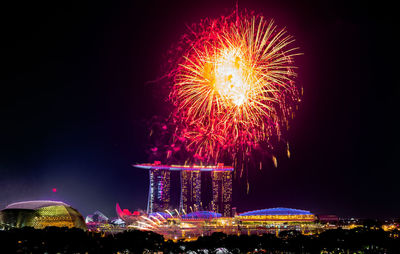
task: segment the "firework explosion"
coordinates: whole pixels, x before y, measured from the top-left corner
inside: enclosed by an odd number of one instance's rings
[[[236,164],[256,150],[273,151],[272,139],[283,140],[282,136],[289,126],[289,120],[293,115],[296,104],[300,101],[298,89],[295,85],[293,80],[296,75],[294,71],[293,57],[299,54],[296,48],[290,47],[294,40],[284,29],[280,30],[274,25],[273,21],[267,21],[261,16],[236,13],[229,16],[211,20],[207,19],[190,28],[190,34],[184,36],[180,46],[173,71],[169,75],[172,79],[172,85],[169,97],[175,107],[172,118],[174,132],[173,145],[182,144],[194,160],[206,163],[228,162]],[[277,160],[273,155],[274,165]]]

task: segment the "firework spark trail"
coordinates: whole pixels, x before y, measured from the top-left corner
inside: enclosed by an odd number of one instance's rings
[[[227,156],[233,161],[237,161],[238,154],[247,155],[262,144],[264,150],[272,150],[271,138],[276,137],[279,141],[288,127],[296,104],[300,101],[298,89],[293,80],[296,75],[293,59],[297,54],[297,48],[290,47],[295,40],[283,29],[279,30],[273,21],[267,21],[261,16],[234,13],[230,16],[212,20],[206,20],[191,28],[191,34],[185,37],[185,46],[183,52],[177,60],[176,67],[170,74],[173,80],[170,97],[175,107],[173,117],[176,128],[175,135],[180,140],[184,139],[186,149],[190,151],[195,159],[207,163],[215,163]]]

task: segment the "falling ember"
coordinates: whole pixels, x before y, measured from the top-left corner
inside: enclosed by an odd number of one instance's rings
[[[292,47],[294,40],[284,29],[280,29],[271,21],[267,21],[264,17],[235,12],[231,16],[205,20],[200,23],[192,26],[190,34],[185,36],[179,51],[176,64],[170,74],[172,81],[170,99],[175,107],[172,117],[175,125],[175,136],[184,138],[186,148],[195,160],[208,163],[215,163],[228,160],[233,163],[240,156],[239,163],[244,163],[255,149],[261,150],[273,154],[274,140],[283,141],[295,108],[300,100],[299,90],[294,83],[295,74],[294,57],[299,54],[296,48]],[[274,164],[277,168],[276,156],[272,156]],[[290,157],[289,145],[286,153]]]
[[[53,193],[57,192],[57,190],[58,189],[54,188],[52,190]]]
[[[272,156],[273,163],[275,167],[276,169],[278,165],[277,158],[274,156]]]

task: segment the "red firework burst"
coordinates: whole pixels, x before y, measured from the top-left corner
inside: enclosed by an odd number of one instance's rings
[[[229,157],[231,162],[235,162],[239,154],[246,156],[256,148],[270,151],[274,147],[271,143],[271,137],[277,137],[280,141],[284,131],[289,126],[289,119],[293,116],[294,106],[300,101],[298,89],[293,80],[296,75],[294,71],[293,59],[297,54],[297,48],[290,47],[295,40],[284,29],[280,30],[274,25],[273,21],[266,21],[264,17],[246,14],[234,14],[230,16],[204,20],[199,24],[192,26],[190,33],[184,37],[183,48],[180,52],[174,69],[171,73],[172,83],[170,98],[176,109],[172,115],[176,126],[176,136],[185,139],[185,145],[195,159],[208,163],[215,163]]]

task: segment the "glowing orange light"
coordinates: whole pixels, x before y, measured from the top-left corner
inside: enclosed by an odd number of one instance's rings
[[[176,129],[176,140],[183,138],[187,149],[192,152],[195,160],[211,162],[218,162],[222,154],[229,156],[233,162],[238,153],[249,154],[254,148],[260,148],[263,143],[262,149],[271,150],[273,146],[270,142],[272,136],[280,140],[286,130],[300,97],[299,92],[293,81],[295,76],[293,61],[294,57],[299,54],[294,51],[298,48],[290,47],[294,40],[284,29],[278,30],[272,21],[268,22],[261,16],[257,16],[235,13],[235,15],[213,20],[206,20],[191,30],[191,36],[186,37],[187,48],[177,61],[177,68],[172,71],[173,83],[170,98],[176,107],[174,114],[174,123],[178,125]],[[273,161],[277,167],[276,157]],[[290,153],[288,149],[288,158]]]
[[[226,50],[216,61],[215,66],[215,88],[222,97],[238,106],[242,105],[247,99],[247,93],[250,89],[250,85],[247,81],[245,77],[245,73],[243,64],[240,58],[236,52]]]

